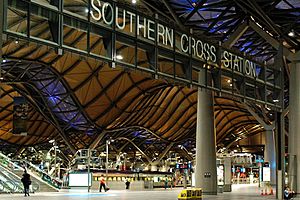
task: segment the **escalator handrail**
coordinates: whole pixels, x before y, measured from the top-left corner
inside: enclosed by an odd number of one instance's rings
[[[42,173],[42,176],[41,176],[38,174],[42,180],[46,181],[49,184],[58,189],[61,189],[62,183],[62,181],[57,179],[56,179],[45,172],[34,165],[28,161],[24,160],[20,160],[22,161],[29,165],[31,167],[30,169],[34,168],[33,169],[34,171],[38,173]],[[49,177],[50,179],[50,181],[45,179],[45,178],[42,177]],[[53,181],[56,182],[58,182],[58,184],[54,184]]]
[[[4,159],[15,167],[19,169],[20,170],[24,170],[24,168],[11,161],[11,159],[5,155],[0,152],[0,157],[6,158]]]
[[[60,189],[62,184],[62,181],[56,179],[46,173],[42,170],[36,167],[36,166],[29,162],[25,160],[18,160],[24,162],[27,164],[36,171],[43,174],[42,176],[38,175],[41,179],[49,184],[54,187],[58,189]],[[7,162],[11,164],[15,167],[20,170],[24,170],[25,169],[14,162],[8,157],[5,155],[1,153],[0,152],[0,157],[3,157]],[[49,177],[50,179],[50,181],[44,179],[43,177]],[[53,182],[58,182],[58,184],[54,184]],[[14,175],[18,177],[20,179],[17,175],[14,174]],[[6,170],[10,171],[9,169]],[[11,171],[12,175],[13,173]],[[0,165],[1,167],[1,162]]]
[[[2,168],[7,172],[8,172],[10,176],[11,176],[13,177],[9,177],[8,175],[2,173],[3,175],[13,183],[15,184],[13,185],[17,185],[14,183],[18,183],[19,189],[20,187],[22,191],[23,190],[22,187],[21,179],[18,175],[14,174],[11,170],[4,166],[0,163],[0,168]],[[14,166],[18,167],[17,168],[22,170],[23,171],[24,169],[15,164]],[[40,185],[39,187],[39,183],[35,182],[34,181],[35,185],[38,185],[37,189],[39,189]],[[33,190],[34,192],[38,190]]]

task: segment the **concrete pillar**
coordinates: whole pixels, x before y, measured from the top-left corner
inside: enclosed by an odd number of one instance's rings
[[[272,185],[276,185],[276,158],[275,141],[274,137],[275,138],[273,130],[266,130],[265,133],[265,143],[264,160],[265,162],[269,162],[270,168],[270,174],[271,172],[270,183]]]
[[[216,159],[216,141],[214,120],[213,97],[211,91],[204,89],[198,88],[197,116],[196,144],[196,157],[195,180],[195,186],[202,188],[204,194],[210,194],[217,195],[217,182]],[[203,69],[199,74],[199,82],[202,83],[205,79],[205,73]]]
[[[292,190],[293,190],[297,193],[300,193],[300,178],[298,177],[300,173],[300,165],[299,161],[300,151],[300,137],[299,133],[300,127],[300,74],[300,61],[292,62],[291,68],[290,79],[289,102],[290,113],[289,114],[289,135],[288,139],[289,165],[288,176],[289,174],[289,184]]]
[[[231,185],[232,185],[231,181],[232,177],[231,169],[232,169],[231,163],[232,165],[231,158],[232,157],[228,157],[224,158],[224,177],[225,175],[224,182],[224,192],[231,192],[232,190]]]

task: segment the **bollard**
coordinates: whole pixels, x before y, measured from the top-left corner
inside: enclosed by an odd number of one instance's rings
[[[189,189],[186,189],[182,190],[178,196],[178,200],[184,200],[191,199],[191,191]]]
[[[178,196],[178,200],[202,200],[202,189],[200,188],[196,188],[192,189],[185,189],[180,192]]]
[[[272,186],[270,189],[270,191],[269,195],[274,195]]]
[[[194,188],[194,200],[202,200],[202,189],[200,188]]]

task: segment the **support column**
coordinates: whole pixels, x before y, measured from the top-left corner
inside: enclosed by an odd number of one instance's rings
[[[299,80],[300,74],[300,61],[292,62],[291,69],[290,77],[289,108],[290,106],[289,127],[288,147],[289,157],[289,169],[288,171],[290,188],[296,192],[296,193],[300,193],[300,181],[299,177],[300,171],[300,165],[299,161],[300,151],[300,137],[299,133],[300,127],[300,78]]]
[[[285,182],[285,134],[283,130],[284,130],[284,118],[285,116],[281,113],[277,112],[276,115],[276,125],[277,135],[276,140],[277,164],[277,176],[276,195],[277,199],[283,199],[283,193]]]
[[[217,182],[216,159],[216,141],[214,120],[213,99],[212,92],[208,90],[204,89],[198,88],[197,116],[196,144],[196,158],[195,181],[195,186],[202,189],[204,194],[208,194],[217,195]],[[202,83],[206,80],[206,74],[204,70],[199,72],[199,82]]]
[[[232,164],[231,159],[231,157],[227,157],[225,158],[224,159],[224,172],[225,176],[224,181],[225,183],[224,188],[224,192],[231,192],[232,190],[232,186],[231,188],[232,184],[231,181],[232,177],[231,168],[232,170],[231,162]]]
[[[265,162],[269,162],[271,176],[270,179],[270,183],[272,186],[276,185],[276,158],[275,143],[274,134],[273,130],[266,130],[265,133],[265,145],[264,158]]]

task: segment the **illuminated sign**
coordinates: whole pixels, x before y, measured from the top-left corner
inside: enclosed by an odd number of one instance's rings
[[[89,186],[91,186],[92,182],[92,175],[90,172],[90,176],[88,179],[88,174],[86,173],[73,173],[75,174],[70,173],[69,176],[69,185],[70,187],[75,186],[88,186],[88,182],[89,182]]]
[[[139,15],[128,10],[119,8],[118,6],[114,6],[108,2],[102,2],[99,0],[91,0],[91,9],[90,13],[92,18],[96,21],[102,21],[108,26],[114,25],[117,31],[124,31],[127,25],[130,33],[134,33],[136,31],[137,36],[139,36],[154,42],[156,37],[156,42],[165,46],[172,48],[176,46],[182,53],[191,55],[203,61],[207,61],[213,64],[221,63],[222,67],[227,68],[250,77],[257,77],[256,70],[256,64],[248,60],[224,50],[220,58],[221,62],[217,61],[217,48],[216,46],[190,36],[186,34],[179,34],[180,41],[174,40],[175,34],[174,29],[166,26],[148,18]],[[179,44],[175,44],[176,41]],[[136,25],[136,30],[134,29]]]
[[[263,167],[263,172],[262,181],[270,181],[270,176],[271,178],[270,173],[270,167]]]

